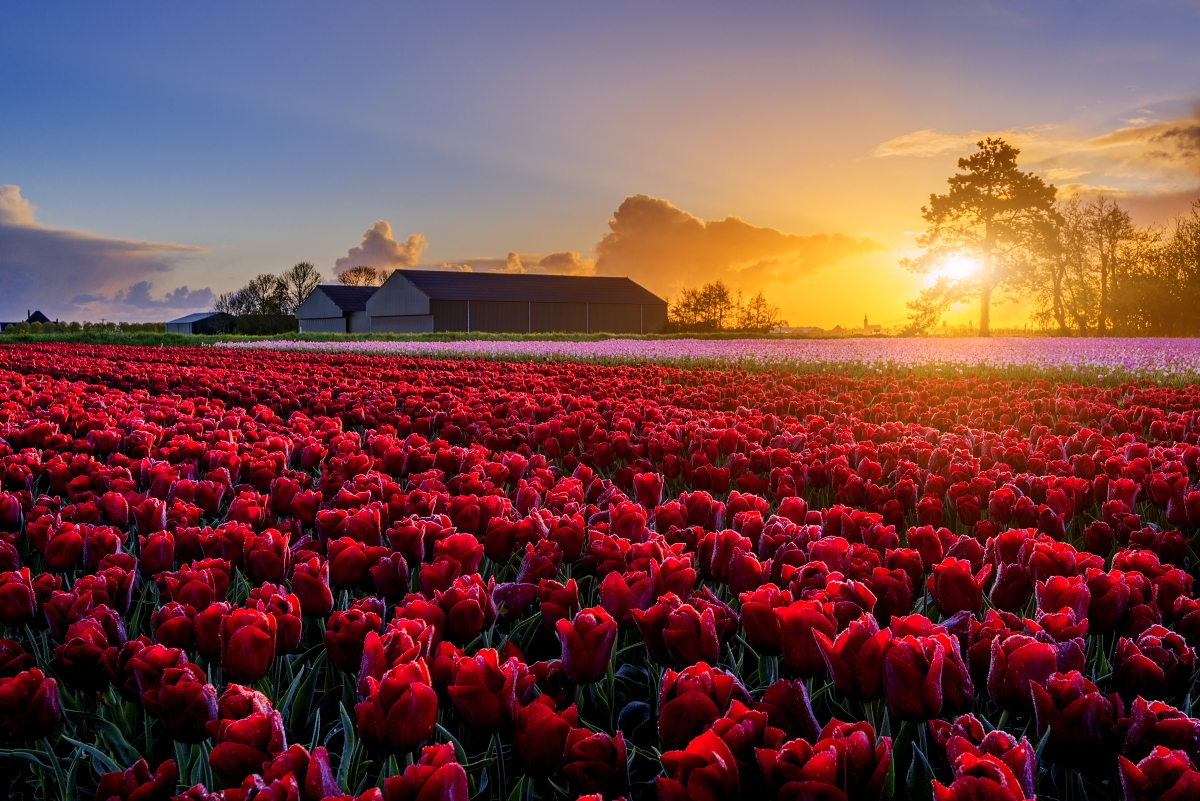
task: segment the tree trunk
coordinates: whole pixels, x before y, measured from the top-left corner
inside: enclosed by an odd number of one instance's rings
[[[990,297],[992,289],[992,257],[991,248],[985,244],[982,255],[984,260],[981,269],[981,303],[979,337],[990,337]]]

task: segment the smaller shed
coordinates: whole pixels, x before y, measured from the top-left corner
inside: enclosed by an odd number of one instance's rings
[[[338,284],[321,284],[316,287],[296,310],[299,332],[369,333],[372,329],[367,313],[367,302],[379,288],[372,286],[350,286]]]
[[[237,319],[232,315],[221,312],[210,311],[191,314],[165,323],[165,330],[169,333],[196,334],[205,334],[210,335],[232,333]]]

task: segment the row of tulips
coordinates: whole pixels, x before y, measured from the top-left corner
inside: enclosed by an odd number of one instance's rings
[[[0,624],[0,704],[13,794],[195,799],[556,797],[875,798],[1193,797],[1200,781],[1200,722],[1190,717],[1200,604],[1193,596],[1200,394],[1193,388],[1074,386],[976,380],[869,379],[695,371],[372,359],[352,356],[220,353],[202,349],[148,350],[50,345],[0,349]]]

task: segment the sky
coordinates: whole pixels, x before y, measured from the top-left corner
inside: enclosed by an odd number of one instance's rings
[[[0,320],[16,320],[35,307],[60,320],[162,320],[200,309],[254,276],[311,260],[327,279],[355,264],[628,275],[664,297],[718,277],[749,293],[761,288],[792,325],[899,324],[924,280],[899,267],[921,229],[920,209],[982,136],[1000,134],[1022,148],[1021,163],[1068,193],[1104,191],[1130,208],[1141,223],[1168,221],[1200,194],[1200,2],[558,3],[379,3],[33,4],[0,0]],[[993,325],[1022,324],[1025,311],[1011,305],[993,310]],[[978,308],[961,307],[951,322],[977,321]]]

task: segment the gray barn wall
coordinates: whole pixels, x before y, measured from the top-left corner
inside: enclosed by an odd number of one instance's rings
[[[668,317],[666,304],[642,304],[642,310],[643,328],[641,333],[652,334],[664,333],[666,326]]]
[[[366,311],[356,311],[348,314],[347,319],[347,333],[370,333],[372,328],[370,319]]]
[[[297,319],[310,318],[324,318],[343,317],[343,310],[335,303],[318,286],[296,310],[295,315]]]
[[[532,302],[531,307],[531,333],[551,333],[555,332],[576,333],[585,333],[587,328],[586,303],[546,303]]]
[[[370,318],[372,332],[409,333],[429,333],[434,332],[434,315],[396,315],[398,316],[376,317]]]
[[[394,272],[366,303],[367,313],[370,317],[384,317],[418,315],[427,315],[431,313],[429,298],[417,289],[398,272]]]
[[[309,318],[298,318],[299,332],[303,333],[314,332],[329,333],[327,332],[340,333],[347,333],[346,318],[340,315],[335,317]]]
[[[497,333],[522,333],[529,331],[530,303],[520,301],[471,301],[469,310],[470,316],[470,331]]]
[[[625,304],[591,303],[588,306],[588,330],[592,333],[640,333],[642,324],[641,304]]]
[[[460,301],[433,300],[428,303],[434,320],[434,332],[464,332],[468,330],[468,324],[467,301]]]
[[[166,333],[172,333],[191,334],[191,323],[166,323]]]

